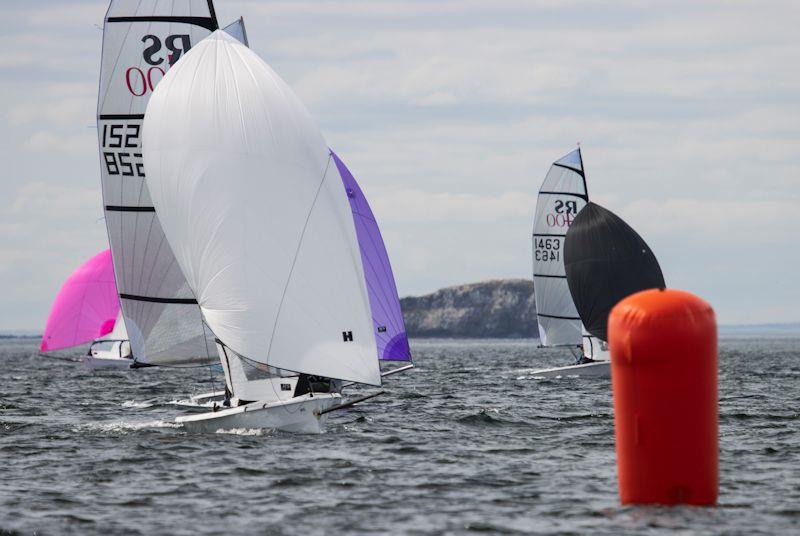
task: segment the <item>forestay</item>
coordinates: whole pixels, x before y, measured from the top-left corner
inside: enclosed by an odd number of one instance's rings
[[[199,309],[164,236],[161,225],[150,198],[141,157],[141,126],[148,101],[161,78],[198,42],[218,27],[211,0],[113,0],[109,6],[104,25],[102,62],[98,104],[98,126],[106,223],[113,256],[121,306],[129,334],[134,358],[151,364],[172,365],[191,365],[215,361],[214,345],[206,340]]]
[[[252,51],[219,30],[199,44],[168,72],[149,103],[143,131],[145,165],[152,199],[172,249],[211,329],[224,344],[247,359],[287,370],[377,385],[380,379],[368,299],[352,214],[342,190],[342,179],[323,138],[304,106],[280,77]]]
[[[331,155],[342,178],[344,187],[352,212],[364,271],[379,359],[387,361],[411,361],[411,354],[396,285],[388,255],[378,225],[365,196],[352,174],[339,157],[331,150]]]
[[[112,331],[119,311],[119,304],[115,282],[110,250],[105,250],[91,258],[74,271],[63,284],[57,295],[49,314],[40,347],[41,352],[54,351],[87,343]]]
[[[580,318],[570,295],[566,279],[563,254],[565,237],[571,223],[587,202],[588,198],[582,159],[580,149],[579,148],[553,163],[540,189],[537,201],[533,230],[533,275],[540,341],[543,346],[580,346],[582,338]]]

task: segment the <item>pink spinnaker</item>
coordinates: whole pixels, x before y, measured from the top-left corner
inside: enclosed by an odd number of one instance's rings
[[[120,308],[111,255],[111,251],[107,249],[91,258],[70,275],[61,288],[54,302],[49,315],[40,348],[42,352],[53,351],[88,343],[112,331]]]

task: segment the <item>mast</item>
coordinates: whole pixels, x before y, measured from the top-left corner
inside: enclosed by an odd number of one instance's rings
[[[161,227],[160,218],[151,201],[142,161],[141,136],[143,118],[150,97],[163,76],[198,42],[218,27],[212,0],[137,2],[112,0],[105,18],[97,119],[101,164],[101,176],[105,216],[116,276],[120,303],[129,335],[134,358],[141,362],[164,365],[195,365],[213,362],[217,357],[209,354],[207,348],[214,348],[206,339],[197,302],[177,264]]]
[[[580,318],[570,295],[565,273],[563,252],[566,234],[572,222],[588,201],[585,176],[580,147],[553,163],[542,184],[538,196],[533,229],[533,276],[540,342],[544,346],[563,346],[580,347],[582,339]]]
[[[352,214],[342,190],[342,179],[323,138],[304,106],[284,81],[251,50],[219,30],[193,48],[157,89],[148,107],[143,130],[143,154],[152,200],[176,260],[199,304],[207,324],[225,346],[247,360],[290,371],[380,386],[377,350],[365,281]]]

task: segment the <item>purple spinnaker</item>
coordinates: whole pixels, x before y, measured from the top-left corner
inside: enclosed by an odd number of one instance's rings
[[[91,258],[72,273],[62,286],[52,306],[40,346],[42,352],[53,351],[88,343],[111,332],[115,324],[120,307],[111,255],[111,251],[107,249]]]
[[[367,201],[354,177],[338,156],[331,151],[332,156],[341,176],[352,212],[361,255],[377,344],[379,359],[389,361],[411,361],[411,355],[397,289],[386,249],[377,223]]]

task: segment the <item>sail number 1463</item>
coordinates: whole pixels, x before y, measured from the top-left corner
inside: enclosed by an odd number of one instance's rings
[[[535,260],[544,262],[551,261],[557,261],[561,260],[561,238],[549,238],[537,237],[533,240],[535,245],[534,252],[534,256]]]

